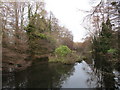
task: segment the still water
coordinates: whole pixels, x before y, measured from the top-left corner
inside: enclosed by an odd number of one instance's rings
[[[120,89],[120,73],[114,70],[112,74],[106,76],[100,71],[95,68],[94,67],[92,64],[88,64],[84,61],[80,62],[82,63],[76,63],[73,65],[65,65],[58,63],[48,63],[46,62],[42,63],[38,63],[33,65],[26,70],[25,70],[21,72],[5,74],[3,76],[3,88],[106,88],[107,85],[113,86],[111,87],[115,89]],[[109,76],[109,77],[106,82],[106,78],[108,77]],[[108,83],[110,84],[107,84]]]

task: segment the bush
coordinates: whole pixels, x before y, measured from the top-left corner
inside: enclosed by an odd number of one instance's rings
[[[81,61],[80,58],[80,57],[76,52],[71,50],[66,46],[63,45],[55,49],[55,56],[49,56],[49,62],[60,62],[66,64],[73,64],[73,63]],[[57,57],[56,58],[56,56],[57,56]]]
[[[55,49],[55,54],[58,56],[66,56],[66,55],[71,53],[71,50],[66,46],[63,45]]]

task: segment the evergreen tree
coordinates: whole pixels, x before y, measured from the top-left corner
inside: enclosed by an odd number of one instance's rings
[[[47,46],[44,48],[43,49],[41,44],[45,42],[46,40],[46,44],[47,43],[46,39],[47,41],[47,34],[46,36],[45,32],[47,29],[47,24],[45,23],[47,23],[45,19],[42,17],[41,19],[39,14],[34,14],[36,15],[31,16],[29,23],[26,29],[29,40],[28,39],[29,47],[29,51],[31,56],[33,56],[42,52],[41,50],[46,48]]]
[[[102,29],[101,32],[99,36],[100,37],[99,40],[100,44],[99,42],[100,46],[100,51],[104,54],[106,54],[109,49],[111,48],[112,36],[112,29],[111,24],[109,18],[106,22],[105,24],[103,21],[102,25]]]

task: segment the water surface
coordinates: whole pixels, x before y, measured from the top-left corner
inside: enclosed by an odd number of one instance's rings
[[[76,63],[73,65],[65,65],[58,63],[46,63],[48,62],[43,63],[39,63],[35,64],[27,69],[21,72],[15,73],[11,73],[3,75],[3,88],[100,88],[104,87],[103,88],[107,85],[104,79],[105,76],[102,75],[100,71],[95,69],[93,65],[88,64],[84,61],[80,62],[82,63]],[[117,72],[117,76],[115,77],[109,77],[113,79],[112,80],[110,79],[107,81],[113,83],[110,85],[113,85],[118,88],[119,88],[119,83],[120,85],[119,78],[119,72],[115,71],[111,74],[116,74]]]

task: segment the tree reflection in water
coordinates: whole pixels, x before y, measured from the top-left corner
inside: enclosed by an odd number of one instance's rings
[[[119,81],[116,82],[114,78],[115,78],[113,71],[114,68],[113,68],[111,63],[104,57],[102,57],[96,60],[95,61],[94,66],[93,64],[89,65],[84,61],[80,62],[82,63],[77,63],[74,65],[65,65],[58,63],[39,63],[35,64],[26,70],[24,71],[12,74],[7,74],[10,76],[4,75],[3,76],[3,88],[57,88],[68,87],[70,88],[75,87],[82,88],[80,87],[93,88],[108,88],[119,89],[117,88],[119,85]],[[119,74],[115,76],[119,76],[120,74],[118,73]]]
[[[96,74],[91,76],[94,78],[96,76],[98,76],[96,78],[97,80],[96,87],[101,88],[113,88],[114,89],[118,87],[115,87],[115,82],[114,78],[115,78],[113,71],[114,68],[113,67],[111,62],[106,56],[98,54],[97,53],[94,60],[95,64],[94,62],[94,68],[93,69],[94,73],[92,74]]]
[[[74,72],[74,68],[73,65],[68,65],[70,66],[59,64],[61,63],[54,64],[56,63],[51,64],[47,63],[42,64],[44,63],[40,64],[36,64],[24,71],[15,73],[10,75],[11,74],[7,74],[10,76],[7,76],[3,75],[3,88],[60,88],[63,81],[69,77]]]

